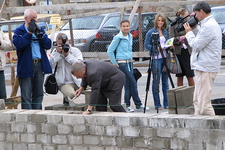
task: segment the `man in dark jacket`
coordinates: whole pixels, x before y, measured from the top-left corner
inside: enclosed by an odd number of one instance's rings
[[[123,86],[125,79],[125,75],[117,68],[109,63],[103,61],[95,60],[87,60],[83,62],[82,61],[76,62],[72,65],[72,68],[71,73],[78,78],[82,78],[82,82],[80,88],[76,91],[76,95],[79,96],[84,89],[89,85],[91,87],[91,91],[90,100],[88,108],[83,114],[90,114],[93,107],[96,106],[96,110],[99,111],[107,111],[107,97],[109,100],[109,105],[111,109],[115,112],[126,112],[122,105],[121,104],[121,95]]]
[[[39,28],[36,23],[37,17],[37,12],[32,9],[26,9],[24,12],[24,17],[25,23],[16,29],[14,33],[13,39],[13,43],[16,47],[18,59],[17,68],[17,78],[18,76],[21,92],[21,103],[22,109],[42,109],[43,93],[43,87],[44,75],[52,72],[50,64],[45,51],[46,50],[51,48],[51,41],[45,33],[44,30]]]

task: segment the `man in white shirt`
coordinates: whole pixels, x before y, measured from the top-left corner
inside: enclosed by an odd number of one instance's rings
[[[78,79],[71,74],[71,68],[73,63],[79,60],[83,60],[83,57],[81,52],[78,48],[72,47],[70,47],[68,43],[69,43],[67,36],[63,33],[59,33],[56,38],[57,46],[53,51],[51,54],[50,63],[52,67],[52,69],[55,69],[56,64],[57,65],[56,76],[57,83],[59,87],[59,89],[63,94],[64,97],[63,102],[65,104],[69,104],[68,101],[68,97],[70,97],[72,99],[76,96],[75,91],[79,88],[81,83],[81,79]]]
[[[195,86],[193,101],[195,110],[195,115],[215,115],[215,113],[211,103],[211,93],[214,80],[216,76],[219,71],[221,62],[222,42],[222,35],[220,27],[212,15],[210,15],[211,9],[207,2],[201,1],[194,6],[193,10],[196,16],[195,16],[200,22],[198,30],[197,35],[194,34],[192,29],[188,23],[184,24],[185,29],[187,33],[186,37],[190,46],[193,48],[191,56],[191,67],[195,72],[196,81]]]

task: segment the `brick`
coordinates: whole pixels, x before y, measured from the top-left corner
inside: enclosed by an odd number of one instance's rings
[[[52,140],[52,136],[47,134],[38,134],[37,133],[36,138],[37,143],[47,144],[51,144]]]
[[[155,150],[156,148],[156,150],[161,149],[159,150],[164,149],[170,149],[170,139],[160,138],[156,138],[152,140],[151,143],[151,148]]]
[[[203,144],[203,142],[201,140],[197,139],[192,139],[188,141],[188,150],[203,150],[204,149]]]
[[[87,145],[98,145],[99,144],[99,140],[98,136],[86,135],[84,137],[84,144]]]
[[[3,150],[15,150],[13,148],[13,144],[8,142],[7,143],[5,142],[0,142],[0,149]]]
[[[73,150],[89,150],[88,146],[73,146]]]
[[[176,132],[176,130],[172,128],[168,129],[169,128],[161,128],[157,129],[157,136],[159,137],[172,138]]]
[[[35,135],[33,134],[21,134],[21,142],[23,142],[32,143],[36,141],[35,139]]]
[[[104,150],[104,148],[99,146],[91,146],[90,145],[89,150]]]
[[[72,147],[67,145],[59,145],[57,146],[58,150],[72,150]]]
[[[169,148],[174,149],[187,149],[188,145],[187,146],[187,141],[183,139],[173,138],[171,140],[171,145],[170,143],[171,147]]]
[[[16,114],[16,122],[28,122],[28,114],[24,114],[18,113],[20,114]]]
[[[116,145],[116,141],[115,137],[109,137],[103,136],[99,139],[101,140],[101,144],[104,146],[115,146]]]
[[[103,135],[105,133],[104,130],[104,126],[92,125],[90,125],[89,128],[89,133],[92,135]]]
[[[223,148],[222,149],[223,143],[221,140],[214,140],[212,141],[206,142],[206,150],[220,150],[221,149],[222,150]]]
[[[105,127],[106,133],[104,133],[108,136],[122,136],[122,128],[121,127],[113,126],[107,126]]]
[[[110,114],[107,116],[96,116],[97,120],[97,123],[98,125],[109,126],[113,124],[113,118],[114,117],[110,116]]]
[[[57,129],[58,129],[58,133],[61,134],[67,134],[71,133],[72,129],[72,126],[65,125],[61,124],[58,124]]]
[[[36,134],[41,133],[41,124],[39,123],[35,123],[37,124],[27,124],[27,132],[30,133]]]
[[[11,130],[10,126],[11,128],[11,123],[2,122],[1,124],[0,122],[0,132],[4,132],[9,133]]]
[[[127,127],[122,129],[123,132],[123,136],[128,137],[138,137],[140,132],[140,131],[139,127]]]
[[[176,134],[177,136],[177,138],[184,139],[192,139],[193,138],[193,134],[192,134],[191,130],[187,129],[179,129]]]
[[[84,117],[86,123],[89,124],[93,125],[97,125],[97,117],[94,117],[90,115]]]
[[[67,144],[67,140],[66,136],[62,135],[56,135],[52,136],[52,143],[55,144]]]
[[[79,145],[83,144],[83,137],[78,135],[68,135],[68,140],[69,144],[74,145]]]
[[[0,133],[0,141],[5,141],[6,139],[5,133]]]

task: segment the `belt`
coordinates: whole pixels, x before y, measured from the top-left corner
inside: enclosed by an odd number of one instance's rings
[[[33,59],[33,63],[37,63],[41,62],[41,59]]]
[[[127,63],[132,62],[132,60],[117,60],[118,63]]]

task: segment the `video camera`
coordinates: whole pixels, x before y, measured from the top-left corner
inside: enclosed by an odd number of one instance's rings
[[[159,34],[158,32],[153,32],[151,36],[152,38],[153,45],[157,45],[158,44]]]
[[[34,33],[38,39],[42,39],[42,38],[44,34],[41,29],[36,23],[37,22],[33,19],[30,20],[31,23],[36,24],[36,28],[34,32]]]
[[[176,32],[184,31],[185,29],[183,25],[186,23],[187,23],[191,26],[189,27],[193,27],[198,24],[198,20],[195,16],[195,15],[192,16],[188,15],[184,17],[177,17],[177,18],[173,23],[172,21],[171,26],[173,26],[177,24],[180,24],[174,28],[178,31]],[[183,21],[188,17],[190,17],[187,21]]]
[[[63,44],[62,43],[62,48],[66,54],[67,52],[68,54],[68,52],[70,48],[69,44],[66,44],[66,42],[68,39],[66,35],[63,35],[61,36]]]

